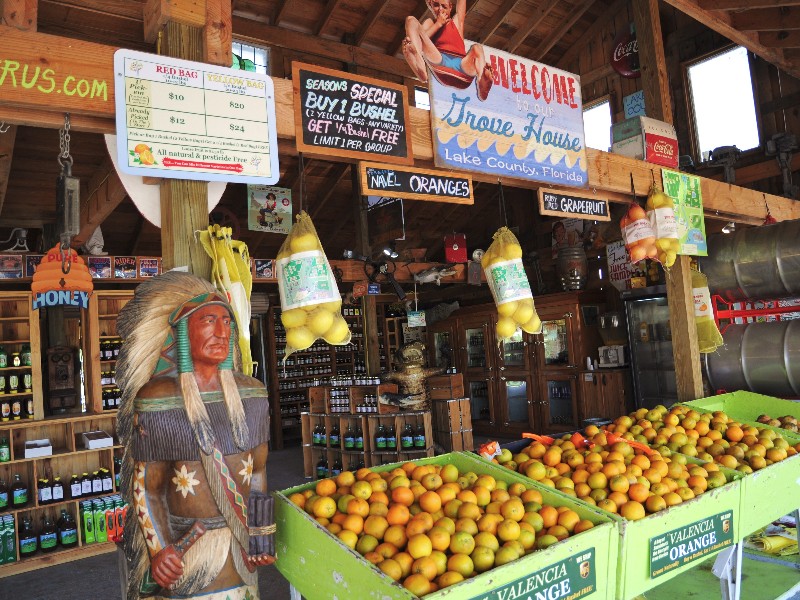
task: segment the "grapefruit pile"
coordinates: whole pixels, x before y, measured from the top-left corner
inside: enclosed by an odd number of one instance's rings
[[[509,484],[490,475],[471,472],[461,473],[455,465],[420,465],[408,462],[390,471],[380,473],[364,468],[319,481],[315,488],[292,494],[289,499],[313,517],[344,544],[357,551],[384,573],[418,596],[452,585],[594,527],[569,508],[544,504],[541,492],[518,482]]]

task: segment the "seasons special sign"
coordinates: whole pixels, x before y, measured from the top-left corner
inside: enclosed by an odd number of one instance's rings
[[[610,221],[609,205],[607,200],[594,197],[577,195],[566,191],[552,189],[540,188],[538,192],[540,215],[575,218],[600,221]]]
[[[114,59],[117,123],[118,164],[123,172],[135,175],[245,183],[272,184],[279,178],[274,92],[272,80],[265,75],[127,50],[116,51]]]
[[[375,195],[420,200],[466,204],[473,204],[473,190],[471,177],[454,173],[408,167],[387,166],[386,164],[362,162],[359,165],[361,179],[361,191],[363,195]]]
[[[413,161],[409,123],[409,114],[405,87],[391,83],[302,63],[295,62],[292,69],[295,104],[296,145],[299,151],[362,159],[382,160],[410,165]]]
[[[484,53],[493,73],[493,84],[485,100],[479,99],[475,82],[463,89],[443,84],[432,75],[430,79],[432,133],[436,166],[446,167],[575,187],[586,187],[588,180],[580,80],[576,75],[489,47],[484,46]]]

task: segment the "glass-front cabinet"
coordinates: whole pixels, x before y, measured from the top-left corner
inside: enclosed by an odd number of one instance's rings
[[[538,426],[545,431],[551,432],[556,431],[569,431],[579,428],[577,404],[577,374],[565,374],[563,375],[549,375],[541,378],[539,399],[537,403],[539,408],[538,415],[540,419]]]
[[[490,335],[487,321],[475,321],[469,324],[465,323],[465,327],[463,331],[463,337],[461,349],[461,355],[464,371],[468,372],[472,370],[493,370],[493,365],[487,363],[487,342],[491,342],[487,339]]]
[[[555,310],[550,312],[561,313],[556,316],[542,315],[542,332],[538,337],[538,345],[540,349],[538,362],[539,368],[576,368],[575,350],[573,346],[574,333],[573,328],[574,313],[570,311]]]
[[[493,385],[493,380],[489,378],[464,378],[465,391],[470,399],[470,407],[473,423],[473,427],[480,429],[493,426],[496,422],[493,398],[494,394]]]
[[[445,321],[434,324],[431,328],[429,339],[429,365],[440,368],[448,369],[457,368],[456,353],[456,342],[453,324]]]
[[[498,378],[498,403],[502,408],[503,413],[500,417],[501,425],[511,433],[517,434],[531,430],[530,424],[531,420],[531,390],[530,378],[525,376],[517,377],[503,375]]]
[[[502,343],[496,350],[499,364],[498,369],[501,372],[508,370],[529,372],[531,367],[531,354],[529,350],[532,337],[519,328],[508,341]]]

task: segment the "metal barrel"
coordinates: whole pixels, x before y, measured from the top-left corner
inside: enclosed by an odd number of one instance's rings
[[[732,234],[719,234],[709,237],[709,256],[700,260],[701,268],[708,278],[710,291],[729,301],[748,299],[772,299],[800,295],[800,219],[765,226],[740,229]]]
[[[730,325],[723,334],[724,344],[717,352],[705,355],[704,360],[709,381],[715,390],[723,389],[728,391],[745,390],[778,397],[800,396],[800,320],[790,321]]]

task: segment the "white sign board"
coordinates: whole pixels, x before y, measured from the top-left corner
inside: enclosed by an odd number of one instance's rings
[[[277,183],[279,176],[274,87],[271,79],[266,75],[128,50],[120,48],[114,56],[118,165],[124,173],[143,176],[264,184]]]

